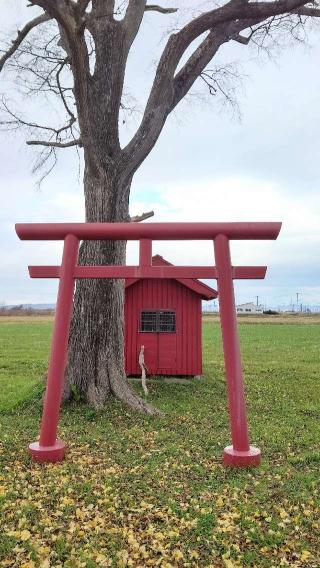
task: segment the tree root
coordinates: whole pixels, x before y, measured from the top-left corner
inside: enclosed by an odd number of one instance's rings
[[[90,407],[97,411],[104,408],[110,395],[116,398],[132,409],[145,414],[156,416],[163,416],[165,414],[147,402],[132,390],[126,378],[127,377],[116,378],[112,379],[109,375],[108,379],[109,389],[104,388],[100,390],[97,385],[93,386],[91,382],[85,396],[85,400]],[[63,393],[62,403],[66,403],[73,398],[73,390],[70,384],[66,384]],[[78,396],[83,399],[83,394]]]
[[[135,393],[132,390],[126,379],[125,380],[121,379],[123,380],[111,381],[111,387],[112,391],[116,398],[117,398],[133,409],[145,414],[157,416],[163,416],[164,414],[159,410],[148,403]]]

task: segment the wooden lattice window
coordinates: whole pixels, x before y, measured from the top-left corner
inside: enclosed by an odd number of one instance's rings
[[[142,311],[141,314],[140,331],[143,332],[156,332],[157,330],[157,312],[155,311]]]
[[[174,311],[164,311],[142,311],[140,321],[140,332],[153,332],[168,333],[172,333],[176,332],[176,315]]]

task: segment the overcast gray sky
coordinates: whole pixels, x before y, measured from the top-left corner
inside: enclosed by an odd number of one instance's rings
[[[266,264],[270,267],[265,281],[237,283],[237,302],[250,301],[258,294],[262,302],[271,305],[290,303],[299,291],[305,304],[320,303],[320,191],[320,76],[318,71],[320,59],[320,30],[311,34],[308,46],[296,45],[274,56],[275,61],[260,57],[250,48],[236,44],[228,46],[221,53],[219,61],[237,62],[244,76],[239,98],[242,118],[240,122],[199,84],[193,92],[203,96],[203,101],[198,97],[189,97],[169,119],[157,145],[140,169],[133,182],[131,205],[132,215],[154,208],[156,221],[260,221],[283,220],[283,230],[276,242],[232,243],[233,264]],[[0,132],[1,194],[0,227],[1,257],[0,301],[8,303],[55,302],[56,282],[43,280],[28,280],[27,264],[60,263],[61,247],[59,243],[35,243],[19,242],[14,231],[14,222],[84,221],[82,186],[78,179],[78,166],[73,149],[61,151],[58,166],[39,191],[35,187],[35,179],[31,174],[33,152],[24,145],[25,133],[19,132],[13,135]],[[155,61],[165,37],[165,28],[176,22],[169,17],[148,13],[139,37],[133,47],[126,79],[126,92],[135,97],[141,109],[153,79]],[[213,260],[211,243],[163,243],[155,243],[154,250],[176,264],[209,264]],[[3,2],[0,31],[12,31],[33,14],[23,0]],[[32,118],[32,113],[48,118],[53,115],[46,103],[27,99],[22,104],[22,111]],[[7,78],[0,77],[0,93],[15,95],[12,85]],[[124,127],[123,139],[129,136],[140,120],[138,115]],[[137,246],[129,245],[128,262],[136,262]],[[172,5],[187,5],[173,0]]]

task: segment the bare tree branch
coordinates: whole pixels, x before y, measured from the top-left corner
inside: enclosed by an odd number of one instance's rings
[[[304,6],[301,8],[297,9],[293,11],[290,12],[293,14],[295,14],[303,16],[312,17],[320,17],[320,9],[318,8],[313,8]]]
[[[153,11],[158,12],[164,14],[169,14],[174,13],[178,11],[178,8],[165,8],[161,6],[157,5],[146,5],[145,10],[146,11]]]
[[[282,36],[281,31],[286,35],[288,34],[296,41],[303,42],[306,34],[305,25],[308,17],[298,15],[289,13],[287,14],[278,15],[263,21],[259,24],[250,25],[249,29],[250,33],[246,37],[247,41],[255,45],[260,50],[264,50],[270,57],[271,53],[271,46],[273,47],[279,45],[279,40]]]
[[[231,38],[238,43],[242,44],[243,45],[248,45],[249,41],[250,41],[250,37],[247,37],[240,34],[238,34]]]
[[[221,23],[235,22],[238,20],[248,20],[253,19],[259,21],[278,15],[287,13],[298,14],[300,10],[306,11],[306,15],[314,16],[316,17],[320,15],[320,10],[313,8],[305,8],[306,0],[279,0],[264,2],[248,2],[240,0],[231,0],[223,6],[209,12],[205,12],[185,26],[175,35],[180,37],[181,42],[184,49],[197,37],[206,31]]]
[[[59,128],[55,128],[50,126],[43,125],[33,122],[28,121],[19,116],[10,109],[6,101],[2,99],[1,103],[3,107],[6,112],[11,118],[11,120],[3,121],[0,122],[0,126],[11,126],[15,128],[22,126],[26,127],[33,130],[43,130],[56,136],[56,137],[60,137],[61,134],[66,131],[71,130],[73,125],[76,120],[75,117],[71,118],[70,119],[67,124],[64,125]]]
[[[1,72],[6,62],[17,50],[23,41],[30,31],[37,27],[37,26],[50,20],[52,18],[47,14],[43,14],[30,21],[20,30],[18,32],[16,39],[12,43],[11,47],[1,56],[0,61],[0,72]]]
[[[67,57],[63,62],[61,62],[59,69],[56,74],[56,79],[59,92],[62,101],[66,111],[70,117],[72,124],[77,120],[74,114],[70,109],[68,104],[67,103],[63,88],[62,87],[60,77],[63,70],[68,61]]]
[[[241,0],[232,0],[223,6],[202,14],[187,24],[179,31],[171,35],[163,52],[157,68],[154,81],[140,127],[123,152],[127,160],[130,155],[133,172],[138,167],[148,154],[156,142],[168,115],[190,88],[201,72],[222,45],[231,39],[246,44],[250,41],[239,36],[240,32],[273,16],[298,10],[307,2],[303,0],[278,0],[267,2],[248,2]],[[185,51],[191,43],[205,32],[210,32],[184,66],[176,76],[176,69]]]
[[[90,110],[92,106],[90,85],[91,79],[89,56],[88,49],[84,35],[85,29],[85,20],[80,15],[76,4],[71,0],[57,0],[53,2],[50,0],[31,0],[32,4],[42,7],[50,16],[55,18],[58,23],[61,38],[60,44],[66,52],[69,59],[72,71],[74,83],[74,95],[77,102],[78,115],[82,141],[85,150],[88,163],[90,163],[93,169],[98,169],[96,150],[94,148],[94,134],[93,129],[95,128]]]
[[[77,5],[79,12],[83,16],[90,3],[90,0],[78,0]]]
[[[210,95],[217,96],[219,94],[223,105],[227,105],[240,117],[240,112],[236,94],[239,85],[242,79],[238,72],[237,68],[235,64],[230,63],[224,65],[207,68],[201,73],[199,77],[205,84],[208,88]]]
[[[57,148],[68,148],[74,146],[80,146],[81,148],[82,144],[81,139],[71,140],[73,141],[63,142],[57,142],[42,140],[30,140],[26,141],[26,145],[41,146]]]
[[[223,25],[217,26],[207,36],[194,52],[183,67],[175,76],[173,81],[174,87],[174,97],[172,107],[173,109],[189,91],[196,80],[207,66],[223,43],[232,40],[239,42],[246,46],[249,42],[252,36],[245,37],[240,35],[239,31],[246,29],[257,21],[249,20],[241,20],[227,26]]]
[[[174,78],[173,82],[174,92],[174,97],[172,103],[172,107],[175,107],[178,103],[186,94],[190,89],[195,80],[209,63],[222,44],[230,39],[225,30],[221,29],[220,35],[218,30],[211,31],[191,56],[183,67]]]
[[[57,159],[56,150],[54,147],[43,147],[40,153],[37,157],[35,161],[34,165],[32,169],[32,173],[35,174],[39,172],[42,172],[40,176],[37,181],[37,187],[40,188],[44,180],[48,177],[55,167],[57,163]]]
[[[127,36],[130,46],[131,46],[139,30],[141,23],[146,7],[146,0],[130,0],[124,17],[123,24],[127,31]]]
[[[75,21],[74,17],[76,12],[75,8],[76,6],[72,1],[72,3],[67,0],[56,0],[53,2],[50,0],[30,0],[30,5],[35,5],[40,7],[51,17],[56,19],[58,23],[67,31],[70,33],[71,29],[75,27]]]
[[[92,3],[92,13],[91,11],[92,18],[108,18],[112,20],[113,20],[114,11],[115,5],[115,0],[93,0]],[[89,18],[90,20],[90,15]]]
[[[302,0],[285,0],[263,1],[232,0],[219,7],[200,14],[170,36],[161,57],[141,124],[135,135],[125,149],[121,150],[119,140],[119,114],[127,54],[140,28],[144,12],[150,11],[166,14],[177,12],[177,8],[165,8],[158,4],[146,4],[147,0],[129,0],[123,21],[114,20],[114,0],[92,0],[92,12],[86,13],[90,0],[30,0],[30,4],[39,6],[46,12],[25,26],[11,47],[0,59],[0,72],[6,60],[16,53],[13,61],[24,73],[32,73],[35,79],[31,87],[34,92],[53,92],[60,97],[68,118],[68,123],[58,129],[20,120],[20,124],[35,129],[44,129],[48,134],[48,140],[42,141],[52,147],[67,147],[80,139],[79,132],[72,132],[78,118],[70,103],[72,87],[76,101],[82,143],[90,163],[97,163],[97,146],[107,140],[103,160],[107,163],[116,159],[127,167],[129,175],[133,173],[155,144],[169,114],[188,92],[199,76],[209,85],[210,92],[220,91],[228,99],[222,87],[216,83],[215,74],[204,70],[222,45],[232,40],[244,45],[257,39],[262,43],[269,34],[269,30],[278,25],[276,17],[314,17],[320,15],[320,9]],[[49,66],[33,65],[42,58],[30,42],[26,51],[30,56],[24,57],[20,43],[36,24],[53,19],[58,23],[60,38],[58,44],[67,54],[67,58],[45,50],[43,60],[51,61]],[[90,30],[96,56],[94,77],[90,75],[89,53],[84,36],[85,25]],[[97,89],[105,94],[105,99],[109,101],[98,121],[92,105]],[[178,67],[187,48],[203,34],[207,34],[178,72]],[[71,68],[74,83],[71,88],[62,69],[68,64]],[[12,116],[11,126],[18,126],[19,118]],[[41,145],[41,141],[29,140],[30,144]],[[68,142],[72,135],[75,140]]]

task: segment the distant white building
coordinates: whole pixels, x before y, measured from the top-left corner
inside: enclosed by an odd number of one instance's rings
[[[238,314],[262,314],[264,310],[263,305],[257,305],[252,302],[248,303],[246,303],[236,306],[236,310]]]

